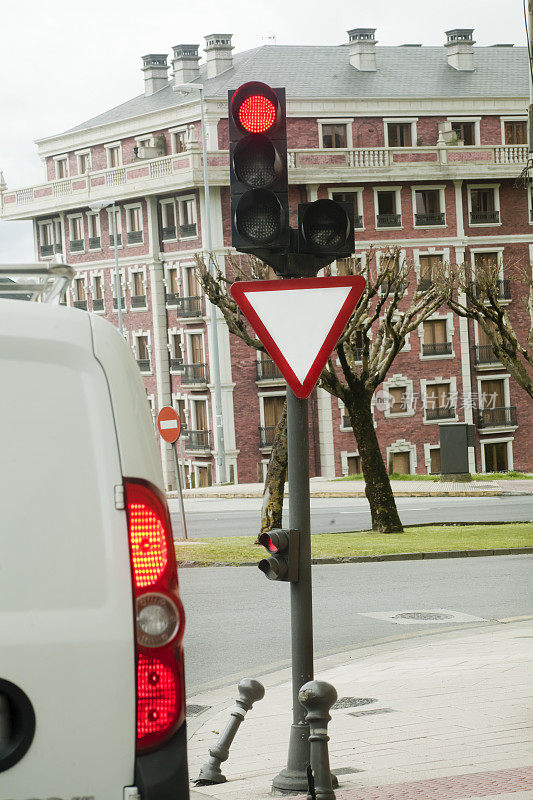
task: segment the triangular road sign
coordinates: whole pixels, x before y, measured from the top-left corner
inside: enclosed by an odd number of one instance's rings
[[[302,278],[285,280],[237,282],[231,286],[231,294],[296,396],[303,399],[309,396],[354,309],[364,290],[365,280],[360,276],[335,276],[323,278]]]

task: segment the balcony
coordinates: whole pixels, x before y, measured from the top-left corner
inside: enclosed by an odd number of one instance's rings
[[[415,224],[420,227],[439,226],[445,226],[445,213],[415,213]]]
[[[499,224],[500,220],[500,215],[499,211],[491,210],[493,211],[486,211],[470,212],[470,225],[493,224]]]
[[[260,445],[260,449],[272,447],[274,442],[276,426],[267,426],[265,427],[259,427]]]
[[[455,419],[456,415],[456,408],[453,406],[448,407],[425,408],[425,418],[427,421],[444,420]]]
[[[188,430],[183,432],[182,437],[184,441],[185,449],[188,451],[211,451],[210,438],[210,431],[206,430]]]
[[[146,358],[142,359],[137,359],[137,362],[141,373],[150,373],[151,371],[151,362],[149,358]]]
[[[121,234],[117,234],[117,247],[120,247],[122,244],[122,236]],[[114,235],[110,233],[110,247],[114,247],[115,246]]]
[[[272,380],[284,380],[282,375],[279,369],[272,359],[263,359],[256,362],[257,377],[257,381]]]
[[[104,309],[104,299],[102,298],[93,298],[93,312],[97,312],[105,310]]]
[[[401,214],[377,214],[376,221],[376,226],[379,228],[394,228],[401,227],[402,223]]]
[[[127,244],[141,244],[143,241],[143,231],[132,231],[127,233]]]
[[[511,300],[510,279],[504,279],[502,280],[497,280],[495,286],[497,299],[502,300]],[[488,285],[473,282],[471,285],[474,296],[478,299],[486,299]]]
[[[180,237],[184,238],[197,237],[197,227],[196,223],[191,223],[193,224],[180,225]]]
[[[172,305],[176,307],[176,313],[179,318],[196,318],[202,316],[202,297],[181,297],[177,295],[173,295],[173,300]],[[169,297],[171,295],[167,295],[167,303],[170,304]]]
[[[131,305],[132,309],[147,309],[147,300],[146,295],[131,295]]]
[[[116,297],[114,297],[113,300],[113,310],[116,311],[118,310],[118,301]],[[124,311],[126,308],[125,297],[121,297],[121,309]]]
[[[451,355],[452,353],[452,342],[444,342],[440,343],[430,343],[422,345],[422,355],[425,357]]]
[[[40,247],[40,251],[41,257],[49,257],[54,255],[54,245],[41,245]]]
[[[183,370],[183,358],[170,357],[170,370],[173,372],[182,372]]]
[[[86,299],[84,300],[75,300],[72,305],[76,308],[83,310],[87,310],[87,301]]]
[[[288,150],[289,183],[294,184],[365,180],[431,180],[515,178],[527,161],[528,145],[486,145],[480,146],[449,147],[425,146],[406,148],[359,148],[329,149],[309,148]],[[201,150],[193,150],[133,163],[123,167],[100,170],[82,175],[4,192],[1,215],[3,219],[31,218],[43,213],[79,208],[92,202],[121,198],[125,199],[203,186]],[[229,155],[227,150],[208,152],[210,182],[215,186],[229,185]],[[196,227],[182,226],[181,236],[197,235]]]
[[[487,344],[488,345],[478,345],[473,347],[474,353],[474,362],[476,366],[492,365],[501,363],[500,362],[491,345]]]
[[[182,384],[197,385],[204,385],[207,383],[206,370],[206,363],[196,363],[194,364],[183,364],[182,367],[183,374],[182,375]]]
[[[167,226],[162,228],[162,241],[172,240],[176,239],[177,230],[175,226]]]
[[[99,249],[100,249],[101,245],[101,240],[99,236],[95,237],[89,237],[89,240],[88,245],[90,250]]]
[[[80,239],[76,240],[70,240],[70,250],[72,253],[77,252],[83,252],[84,250],[84,244],[85,244],[83,239]]]
[[[517,427],[517,414],[516,407],[497,407],[489,409],[479,409],[477,413],[478,417],[477,422],[479,429],[483,429],[507,427]]]

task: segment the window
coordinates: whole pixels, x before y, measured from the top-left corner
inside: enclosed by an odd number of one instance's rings
[[[161,201],[162,241],[171,240],[175,240],[177,231],[176,222],[175,204],[173,200]]]
[[[69,217],[70,247],[71,252],[80,252],[84,250],[84,236],[82,215],[73,217]]]
[[[189,334],[189,350],[192,364],[203,364],[204,362],[203,339],[203,335],[200,333],[196,334]]]
[[[141,206],[126,207],[127,235],[127,240],[128,244],[138,244],[143,242],[143,218]]]
[[[174,358],[183,359],[181,340],[181,336],[178,334],[172,334],[171,339],[172,349],[172,353]]]
[[[60,219],[56,219],[54,222],[55,246],[56,252],[61,252],[62,238],[62,228]]]
[[[474,225],[479,224],[500,224],[499,201],[499,195],[495,186],[468,186],[468,195],[470,214],[470,224]]]
[[[490,188],[488,189],[471,189],[471,194],[472,212],[479,212],[494,211],[495,207],[494,196],[494,190]]]
[[[196,215],[196,202],[195,198],[187,198],[179,200],[180,230],[180,236],[183,238],[197,236]]]
[[[347,148],[347,128],[346,124],[321,124],[322,136],[322,148]]]
[[[187,132],[184,128],[183,130],[177,131],[172,132],[172,152],[177,154],[185,152],[187,148]]]
[[[115,208],[115,222],[117,237],[116,245],[121,247],[122,241],[122,223],[121,212],[119,208]],[[114,248],[115,244],[113,230],[113,213],[112,209],[108,209],[108,218],[110,241],[110,246]]]
[[[389,406],[389,414],[399,414],[406,413],[407,409],[407,405],[405,400],[406,394],[406,387],[392,387],[388,389],[389,397],[390,395]]]
[[[185,404],[185,399],[178,399],[174,401],[174,405],[175,409],[179,416],[182,428],[187,428],[187,422]]]
[[[195,267],[189,267],[184,270],[186,279],[185,284],[186,282],[187,295],[189,298],[201,296],[201,288],[196,271]]]
[[[441,456],[440,447],[434,447],[430,449],[430,474],[441,474]]]
[[[121,166],[121,149],[120,145],[113,145],[111,146],[107,146],[107,164],[108,168],[113,168]]]
[[[212,466],[213,465],[209,464],[205,466],[197,466],[196,468],[198,476],[198,488],[204,488],[212,485]]]
[[[471,121],[451,121],[452,130],[456,135],[459,140],[463,141],[466,146],[473,146],[475,143],[475,123]]]
[[[69,173],[68,168],[68,160],[66,156],[65,157],[57,158],[55,159],[56,173],[56,179],[60,179],[67,178]]]
[[[375,190],[375,199],[377,210],[376,226],[382,228],[401,227],[400,196],[400,190],[391,189],[389,190]]]
[[[144,285],[144,276],[142,271],[134,271],[131,276],[131,286],[132,292],[131,303],[132,309],[146,308],[146,289]]]
[[[446,355],[450,355],[452,351],[452,343],[448,341],[447,324],[447,319],[441,319],[437,320],[431,320],[423,322],[423,336],[422,355],[426,357],[432,357]]]
[[[148,337],[144,335],[139,335],[141,336],[137,336],[137,347],[138,359],[149,359]]]
[[[527,144],[527,124],[525,120],[523,121],[504,121],[504,143],[510,145],[514,145]]]
[[[445,215],[441,208],[441,189],[416,189],[414,193],[415,195],[415,225],[419,226],[438,225],[445,225]]]
[[[176,268],[169,268],[167,272],[167,285],[169,293],[177,294],[179,293],[178,272]]]
[[[425,254],[421,254],[419,258],[420,274],[418,284],[418,288],[423,291],[430,289],[436,277],[442,269],[443,261],[443,255]]]
[[[87,173],[90,171],[91,167],[90,151],[84,151],[86,152],[77,153],[78,170],[78,174],[82,175]]]
[[[361,457],[358,455],[348,455],[347,458],[347,475],[361,474],[362,472]]]
[[[493,270],[498,268],[498,252],[487,251],[483,252],[474,252],[474,263],[476,271],[482,272],[488,270]]]
[[[93,282],[94,290],[93,299],[103,299],[103,284],[101,276],[96,276],[93,278]]]
[[[207,400],[197,400],[193,401],[195,421],[195,429],[199,431],[209,431],[208,425],[207,404]]]
[[[143,275],[141,272],[134,272],[133,275],[133,282],[134,294],[137,296],[144,294]]]
[[[452,396],[450,389],[450,382],[444,383],[434,383],[426,385],[425,402],[425,415],[426,421],[430,421],[455,418],[455,400]]]
[[[412,147],[412,126],[410,122],[406,122],[404,123],[387,123],[388,145],[390,147]]]
[[[344,259],[336,259],[337,275],[341,276],[357,274],[361,274],[361,257],[354,256]]]
[[[85,284],[85,280],[82,278],[77,278],[74,282],[75,296],[77,301],[86,301],[87,298]]]
[[[411,474],[410,456],[410,452],[392,452],[390,455],[390,469],[391,473],[402,475]]]
[[[54,253],[53,230],[53,226],[52,222],[40,222],[39,225],[40,253],[42,257],[48,256],[52,256]]]
[[[90,249],[99,249],[101,244],[100,233],[100,220],[99,213],[87,214],[88,225],[89,241],[88,245]]]
[[[508,457],[508,442],[491,442],[482,444],[484,450],[485,472],[503,472],[509,470]]]
[[[354,218],[354,228],[362,228],[363,226],[362,191],[353,191],[351,192],[332,192],[331,197],[334,201],[350,203],[353,204]]]
[[[285,401],[285,396],[274,395],[263,397],[263,416],[264,424],[260,432],[260,447],[268,447],[272,446],[274,439],[275,429],[282,413]]]

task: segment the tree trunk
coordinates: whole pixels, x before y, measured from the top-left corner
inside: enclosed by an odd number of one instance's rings
[[[372,523],[372,529],[381,533],[392,533],[403,532],[403,527],[399,517],[389,479],[379,446],[371,410],[371,395],[362,387],[351,392],[347,406],[352,426],[358,446],[365,483],[365,491],[370,507]]]
[[[268,467],[265,482],[261,518],[261,532],[265,532],[282,527],[282,518],[284,494],[284,488],[286,479],[288,459],[287,438],[287,407],[285,402],[282,414],[276,427],[274,442]]]

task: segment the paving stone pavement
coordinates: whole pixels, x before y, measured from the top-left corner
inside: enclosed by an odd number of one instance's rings
[[[365,698],[372,701],[333,710],[329,727],[331,768],[338,771],[337,800],[474,800],[480,798],[516,800],[533,799],[533,758],[532,693],[533,619],[521,619],[435,631],[371,647],[362,648],[317,660],[314,676],[334,684],[340,698]],[[271,779],[285,765],[291,714],[290,673],[285,670],[260,677],[267,690],[264,700],[253,706],[238,732],[228,760],[221,767],[229,782],[216,786],[195,788],[194,799],[265,800],[271,797]],[[198,718],[190,720],[189,762],[191,779],[196,777],[218,735],[228,721],[237,687],[227,687],[190,697],[188,702],[211,707]]]

